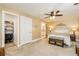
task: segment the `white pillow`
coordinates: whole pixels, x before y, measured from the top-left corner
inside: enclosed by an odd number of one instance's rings
[[[67,27],[63,26],[59,26],[55,28],[52,32],[61,33],[69,33],[69,29]]]

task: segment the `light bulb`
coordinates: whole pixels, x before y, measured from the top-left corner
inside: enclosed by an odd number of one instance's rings
[[[50,19],[50,20],[55,19],[55,16],[51,16]]]
[[[55,16],[53,16],[53,19],[55,19]]]

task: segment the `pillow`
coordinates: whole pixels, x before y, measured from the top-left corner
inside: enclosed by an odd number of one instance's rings
[[[67,27],[63,26],[59,26],[55,28],[52,32],[59,33],[69,33],[69,29]]]

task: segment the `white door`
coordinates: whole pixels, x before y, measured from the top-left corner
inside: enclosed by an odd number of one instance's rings
[[[24,16],[20,16],[20,45],[22,45],[32,41],[32,19]]]
[[[46,25],[43,21],[41,24],[41,37],[45,38],[46,36]]]

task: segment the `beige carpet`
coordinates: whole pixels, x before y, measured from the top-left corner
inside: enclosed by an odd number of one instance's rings
[[[5,48],[9,48],[14,46],[16,45],[12,42],[13,43],[7,43],[5,44]]]
[[[71,47],[62,47],[64,48],[61,47],[49,44],[48,45],[48,40],[46,39],[41,39],[40,41],[33,43],[24,45],[24,46],[18,48],[15,46],[6,48],[5,50],[6,52],[6,56],[9,56],[7,55],[12,56],[76,56],[75,51],[75,47],[74,42]]]

